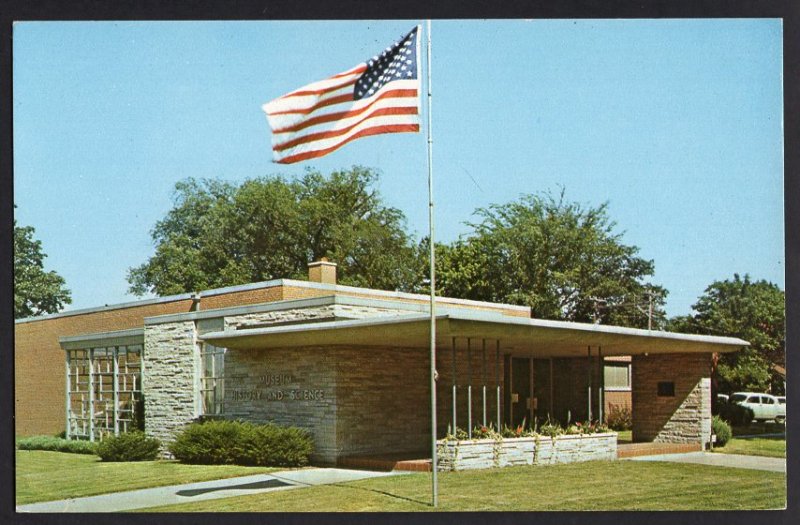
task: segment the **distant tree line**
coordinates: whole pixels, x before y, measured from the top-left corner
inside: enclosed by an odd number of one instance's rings
[[[783,389],[783,381],[775,365],[785,367],[785,295],[775,284],[740,277],[711,283],[693,307],[694,314],[667,319],[664,306],[668,290],[653,282],[654,261],[639,257],[639,247],[626,244],[610,218],[606,202],[595,207],[567,201],[563,188],[558,194],[544,193],[522,196],[518,200],[477,209],[469,232],[451,243],[436,243],[437,294],[454,297],[530,306],[537,318],[740,337],[751,342],[749,349],[718,357],[715,387],[721,391]],[[358,166],[326,175],[311,169],[295,180],[273,175],[237,183],[191,178],[176,183],[172,208],[151,232],[156,251],[145,263],[128,271],[131,293],[169,295],[280,278],[305,279],[309,262],[325,257],[338,263],[338,282],[347,285],[422,293],[428,293],[429,238],[416,239],[407,232],[405,216],[400,210],[386,205],[376,187],[379,171]],[[43,252],[30,227],[18,228],[15,223],[15,317],[56,312],[71,300],[62,278],[54,272],[43,272]]]

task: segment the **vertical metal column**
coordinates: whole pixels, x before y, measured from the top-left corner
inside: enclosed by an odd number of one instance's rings
[[[456,362],[456,338],[452,336],[452,375],[453,373],[452,382],[452,431],[455,436],[457,425],[457,386],[456,377],[457,373]]]
[[[496,352],[495,371],[496,393],[496,413],[497,431],[499,432],[501,428],[501,405],[500,398],[501,394],[500,379],[500,344],[499,339],[496,342]]]
[[[604,420],[604,364],[602,354],[602,348],[598,346],[598,366],[600,386],[598,388],[598,418],[601,425]]]
[[[551,418],[555,416],[553,416],[554,410],[554,366],[553,359],[551,356],[549,359],[549,412],[548,417]]]
[[[487,424],[487,416],[486,393],[486,340],[482,338],[482,370],[481,374],[482,378],[482,424],[485,428]]]
[[[89,365],[89,378],[88,382],[89,394],[89,412],[88,416],[89,424],[89,437],[90,441],[94,441],[94,415],[95,411],[94,402],[94,362],[93,364],[94,356],[94,349],[88,349]]]
[[[67,440],[71,439],[71,423],[70,419],[71,397],[71,371],[70,350],[66,350],[65,368],[66,374],[65,382],[66,386],[66,403],[65,407],[66,421],[66,425],[65,436]]]
[[[534,377],[533,358],[528,358],[529,368],[529,383],[528,402],[529,424],[529,428],[534,428],[533,422],[534,412]]]
[[[468,399],[468,427],[467,431],[469,440],[472,438],[472,372],[471,349],[471,338],[467,338],[468,344],[468,385],[467,389]]]
[[[592,419],[592,385],[591,362],[591,348],[589,345],[587,356],[587,374],[588,406],[587,418],[590,422]]]
[[[113,352],[113,401],[114,405],[113,409],[114,431],[114,435],[119,435],[119,365],[118,361],[119,353],[119,347],[115,346]]]

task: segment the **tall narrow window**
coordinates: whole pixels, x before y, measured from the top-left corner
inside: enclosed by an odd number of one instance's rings
[[[202,414],[208,416],[219,415],[223,413],[224,386],[224,359],[226,349],[207,344],[203,344],[201,348],[201,364],[202,372],[200,389],[201,387]]]

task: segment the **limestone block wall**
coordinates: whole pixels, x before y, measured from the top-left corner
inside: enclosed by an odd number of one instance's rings
[[[668,354],[644,356],[644,355],[633,356],[632,377],[633,433],[633,441],[648,441],[678,443],[708,443],[711,433],[711,400],[710,388],[711,354]],[[658,395],[658,383],[672,383],[674,387],[674,395]]]
[[[589,435],[564,435],[552,438],[546,436],[505,439],[497,441],[490,439],[455,441],[440,441],[438,445],[439,459],[439,470],[463,470],[522,465],[542,465],[599,460],[613,460],[617,458],[617,433],[604,433]]]
[[[330,305],[320,307],[300,308],[285,310],[254,313],[225,317],[225,330],[245,329],[256,326],[292,322],[310,322],[335,319],[357,319],[380,316],[404,314],[408,314],[408,311],[384,308],[347,305]]]
[[[197,367],[198,353],[196,347],[195,327],[193,321],[186,321],[151,325],[145,326],[142,390],[145,403],[145,432],[149,435],[159,438],[165,445],[173,440],[174,434],[186,423],[197,417],[196,401]]]
[[[336,429],[337,422],[336,369],[336,359],[335,350],[318,347],[257,350],[228,349],[225,359],[225,382],[224,417],[228,419],[239,419],[262,423],[271,422],[281,425],[302,427],[310,431],[314,439],[316,450],[311,459],[317,463],[332,463],[335,459],[337,450]]]
[[[298,426],[311,432],[316,445],[311,460],[319,464],[334,463],[338,457],[350,455],[425,450],[430,444],[430,419],[427,354],[424,350],[371,347],[307,347],[290,349],[246,350],[228,349],[225,360],[226,374],[224,414],[226,418]]]

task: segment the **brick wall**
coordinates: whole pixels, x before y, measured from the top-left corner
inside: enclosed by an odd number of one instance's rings
[[[680,443],[707,443],[711,432],[711,409],[710,388],[711,354],[667,354],[633,357],[632,374],[633,440]],[[674,396],[658,396],[658,382],[674,383]]]
[[[59,344],[59,337],[88,333],[118,330],[142,327],[144,317],[191,311],[191,300],[178,301],[52,318],[15,324],[15,348],[14,355],[15,377],[15,434],[19,436],[46,434],[52,435],[64,430],[66,424],[65,415],[65,355]]]
[[[120,308],[74,315],[65,314],[55,317],[15,324],[15,346],[14,355],[15,377],[15,435],[22,436],[57,433],[65,429],[65,400],[64,353],[59,344],[59,337],[143,327],[145,317],[190,312],[192,307],[191,299],[180,300]],[[238,305],[255,304],[283,299],[282,287],[273,287],[209,296],[201,299],[201,309],[208,309]]]
[[[630,410],[632,409],[631,394],[631,390],[606,390],[604,395],[605,397],[605,412],[606,416],[614,407],[620,409],[626,408]]]

